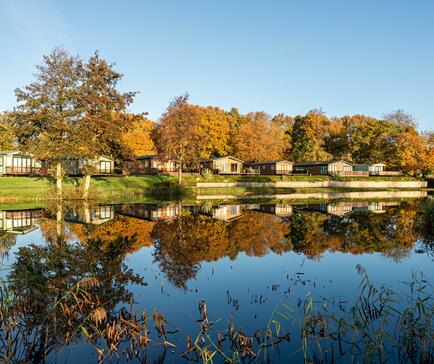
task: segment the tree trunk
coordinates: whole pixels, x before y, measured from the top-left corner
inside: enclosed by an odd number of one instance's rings
[[[91,176],[90,174],[86,174],[85,177],[84,189],[83,194],[83,199],[86,200],[88,199],[89,195],[90,186],[91,180]]]
[[[182,164],[180,164],[178,168],[178,182],[180,186],[182,182]]]
[[[91,222],[91,217],[89,205],[88,201],[85,200],[83,204],[84,214],[84,221],[86,224],[90,224]]]
[[[62,245],[63,231],[63,207],[61,202],[58,202],[56,208],[57,206],[56,215],[56,243],[59,248]]]
[[[62,171],[62,165],[59,161],[56,166],[56,183],[57,195],[57,199],[62,200],[63,195],[63,191],[62,178],[63,180]]]

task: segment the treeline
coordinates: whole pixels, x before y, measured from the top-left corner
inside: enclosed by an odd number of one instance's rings
[[[235,107],[228,111],[211,106],[188,105],[186,97],[176,99],[158,123],[154,123],[154,129],[146,131],[141,139],[147,141],[147,145],[153,145],[152,151],[159,150],[175,159],[179,159],[184,154],[185,164],[192,164],[199,159],[230,154],[248,162],[287,159],[294,162],[327,160],[337,158],[356,163],[385,163],[389,169],[400,170],[409,174],[431,173],[434,168],[434,135],[433,131],[419,132],[415,120],[411,115],[399,110],[386,114],[380,119],[362,115],[347,116],[330,118],[320,110],[311,110],[307,114],[293,117],[283,114],[272,116],[264,112],[253,112],[241,115]],[[181,145],[184,139],[188,150],[181,150]],[[183,125],[178,131],[176,125]],[[187,129],[187,124],[191,125],[191,130]]]
[[[133,114],[127,109],[134,100],[136,92],[121,92],[117,86],[123,75],[114,70],[114,65],[101,58],[97,52],[86,60],[70,54],[62,49],[56,49],[44,57],[42,64],[38,66],[34,81],[23,88],[15,90],[17,105],[10,111],[0,116],[0,149],[16,149],[32,154],[38,159],[51,161],[60,196],[63,171],[62,161],[66,158],[93,158],[99,155],[107,155],[120,160],[151,153],[160,153],[163,158],[174,160],[181,170],[196,167],[201,159],[231,154],[248,162],[283,159],[294,161],[315,161],[333,158],[343,158],[356,163],[379,162],[387,163],[389,169],[399,169],[410,174],[431,173],[434,167],[434,132],[419,132],[412,116],[400,110],[385,115],[380,119],[359,115],[329,118],[320,110],[312,110],[306,114],[293,117],[283,114],[272,116],[264,112],[252,112],[242,115],[235,107],[228,111],[217,107],[192,105],[186,95],[175,98],[157,122],[151,121],[144,114]],[[82,172],[86,177],[86,192],[93,170],[89,167]]]

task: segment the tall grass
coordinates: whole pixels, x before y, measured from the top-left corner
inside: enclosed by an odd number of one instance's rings
[[[83,278],[65,292],[59,292],[56,299],[44,311],[43,316],[33,311],[31,303],[22,300],[9,281],[2,281],[0,287],[0,362],[44,362],[54,358],[56,352],[79,340],[86,342],[95,349],[96,357],[95,362],[120,361],[148,362],[151,348],[160,348],[159,362],[169,359],[168,352],[175,348],[174,335],[184,335],[186,349],[177,348],[175,352],[186,360],[207,363],[221,362],[230,363],[271,363],[284,346],[286,357],[278,357],[280,361],[302,360],[306,363],[365,362],[385,363],[389,362],[430,363],[434,361],[434,339],[433,322],[434,316],[433,287],[422,273],[417,273],[407,282],[402,282],[406,292],[400,294],[384,286],[376,287],[366,276],[362,279],[356,299],[349,305],[324,298],[317,300],[310,294],[303,300],[283,302],[275,308],[267,326],[250,333],[237,326],[235,318],[229,318],[224,329],[224,320],[211,318],[205,300],[199,302],[198,332],[193,336],[180,333],[175,324],[171,324],[162,313],[156,310],[150,314],[134,306],[132,296],[129,305],[118,306],[115,312],[108,312],[96,292],[101,283],[94,277]],[[291,337],[295,327],[298,335]],[[177,355],[168,361],[181,359]]]

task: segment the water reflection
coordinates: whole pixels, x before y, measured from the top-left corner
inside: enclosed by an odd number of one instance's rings
[[[127,307],[133,298],[132,285],[144,285],[148,283],[127,264],[128,256],[148,247],[156,269],[152,274],[162,274],[177,292],[182,289],[187,295],[190,282],[197,277],[205,263],[219,261],[226,257],[230,258],[230,263],[225,265],[226,270],[233,269],[229,265],[242,256],[267,258],[291,252],[316,263],[327,253],[346,253],[352,256],[379,253],[389,261],[401,262],[414,253],[432,254],[434,237],[434,199],[429,198],[422,200],[394,201],[333,201],[329,203],[295,204],[280,203],[268,204],[219,204],[183,205],[179,204],[157,205],[136,204],[120,205],[105,205],[51,206],[46,209],[0,210],[0,251],[4,260],[8,259],[7,252],[15,246],[18,236],[31,236],[38,227],[43,240],[43,244],[23,244],[12,259],[12,267],[7,276],[11,284],[9,288],[19,302],[18,319],[11,330],[18,339],[12,342],[11,352],[21,353],[20,360],[37,362],[47,353],[88,336],[93,340],[107,337],[99,325],[120,316],[120,307]],[[31,347],[30,351],[18,351],[23,347]],[[365,271],[361,265],[357,271]],[[161,287],[161,295],[167,295]]]
[[[264,256],[270,252],[279,253],[294,251],[312,259],[320,259],[324,252],[348,252],[354,254],[379,252],[396,261],[406,257],[417,241],[423,241],[425,245],[417,247],[421,251],[431,250],[433,201],[430,197],[424,200],[394,201],[334,201],[327,203],[295,204],[231,204],[214,205],[210,202],[199,205],[184,205],[178,204],[158,205],[136,204],[121,205],[67,206],[56,205],[50,209],[14,210],[0,210],[0,230],[3,254],[14,244],[12,235],[29,233],[39,227],[45,240],[53,245],[60,246],[67,242],[78,241],[86,245],[99,240],[101,244],[110,243],[117,238],[130,240],[129,253],[154,244],[154,255],[162,270],[176,286],[184,287],[187,280],[194,277],[203,261],[214,261],[226,256],[235,259],[240,252],[253,256]]]

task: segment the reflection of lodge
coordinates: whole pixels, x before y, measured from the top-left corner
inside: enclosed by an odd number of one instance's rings
[[[210,214],[214,219],[224,221],[229,221],[227,222],[233,221],[241,217],[242,216],[241,205],[218,205],[220,206],[213,207],[210,213]]]
[[[178,216],[181,210],[180,205],[167,205],[163,206],[142,204],[133,204],[129,205],[122,206],[119,212],[120,214],[150,221],[170,220]]]
[[[299,209],[312,211],[321,213],[325,213],[336,216],[343,216],[350,213],[359,211],[364,212],[381,213],[385,212],[384,208],[388,206],[398,206],[401,204],[396,201],[385,202],[379,201],[366,202],[362,201],[358,201],[354,202],[345,202],[322,204],[314,204],[298,205],[297,208]]]
[[[83,211],[77,210],[68,209],[64,216],[64,220],[68,222],[75,223],[83,224],[100,225],[106,223],[114,218],[114,206],[108,205],[101,205],[91,209],[84,209]]]
[[[288,204],[271,204],[273,205],[267,204],[261,204],[257,210],[261,212],[268,213],[283,217],[291,215],[293,210],[292,209],[292,205]]]
[[[5,231],[9,233],[19,235],[28,233],[36,229],[37,220],[41,217],[43,213],[43,209],[36,209],[34,210],[8,211],[0,211],[0,231]]]

